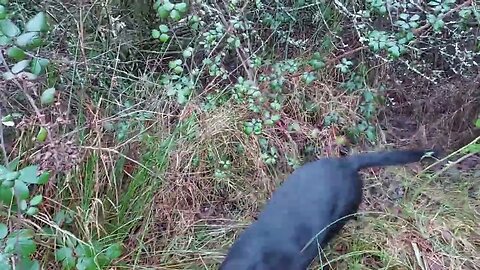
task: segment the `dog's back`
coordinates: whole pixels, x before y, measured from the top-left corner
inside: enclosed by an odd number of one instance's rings
[[[393,151],[387,152],[365,153],[342,158],[324,158],[306,164],[292,173],[288,178],[274,193],[255,223],[243,232],[231,248],[220,268],[222,270],[243,270],[306,269],[318,253],[319,247],[323,247],[335,236],[358,209],[362,199],[362,182],[358,174],[359,169],[375,166],[381,166],[400,165],[420,160],[427,151]]]

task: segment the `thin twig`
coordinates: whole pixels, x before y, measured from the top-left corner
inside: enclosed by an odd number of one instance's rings
[[[363,50],[369,48],[366,44],[346,52],[340,55],[326,61],[326,64],[329,65],[333,64],[345,57]],[[443,18],[447,17],[463,8],[472,4],[472,0],[468,0],[463,3],[459,5],[442,15],[441,18]],[[421,27],[418,28],[413,30],[413,33],[418,36],[419,35],[425,32],[432,25],[429,23],[427,23]]]
[[[5,166],[9,163],[5,145],[3,130],[3,116],[2,112],[3,106],[1,106],[0,109],[0,147],[3,154],[3,162]]]
[[[50,142],[53,142],[50,131],[44,117],[41,113],[39,109],[36,105],[34,100],[18,80],[15,76],[12,80],[15,85],[23,92],[29,102],[31,106],[34,110],[41,124],[47,131],[47,137]],[[0,62],[4,64],[3,65],[6,70],[6,71],[11,73],[11,71],[8,65],[5,60],[4,56],[3,55],[3,51],[0,51]]]

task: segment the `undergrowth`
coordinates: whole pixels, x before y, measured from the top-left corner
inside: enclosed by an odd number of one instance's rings
[[[472,81],[472,87],[461,88],[455,93],[465,104],[449,104],[463,120],[455,126],[466,134],[466,146],[448,156],[448,161],[417,174],[398,170],[368,174],[367,190],[377,190],[366,197],[359,222],[351,224],[320,257],[318,264],[342,269],[477,269],[479,262],[479,204],[478,167],[474,164],[480,150],[478,141],[480,80],[478,76],[480,11],[475,1],[433,0],[423,3],[375,0],[359,1],[185,1],[109,0],[101,3],[85,1],[0,1],[0,75],[2,165],[0,169],[0,267],[4,269],[215,269],[229,246],[244,226],[251,222],[269,195],[287,174],[307,161],[323,156],[338,155],[353,147],[390,148],[381,116],[398,102],[410,106],[417,92],[404,92],[404,101],[389,96],[394,84],[410,80],[433,86],[460,79]],[[425,94],[433,99],[447,98],[439,91]],[[445,118],[454,118],[448,110],[439,109]]]

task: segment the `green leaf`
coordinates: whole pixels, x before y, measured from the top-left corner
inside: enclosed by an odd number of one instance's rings
[[[17,252],[21,256],[26,258],[30,256],[34,253],[35,253],[37,248],[35,242],[30,238],[32,237],[27,237],[23,235],[18,235],[20,234],[15,235],[14,233],[10,234],[7,241],[6,242],[5,251],[10,252],[15,251],[16,254]]]
[[[170,18],[175,21],[179,21],[181,19],[181,15],[180,12],[174,9],[174,11],[173,9],[170,13]]]
[[[37,207],[29,207],[27,211],[26,210],[26,214],[30,216],[34,216],[34,215],[38,214],[39,210]]]
[[[2,165],[0,165],[0,180],[4,179],[2,177],[2,176],[10,172],[10,170],[6,167]],[[10,115],[3,117],[2,122],[4,121],[8,121],[13,120],[8,116],[12,116]]]
[[[28,32],[23,34],[22,34],[17,37],[15,43],[20,47],[26,47],[32,45],[37,38],[38,40],[38,33],[36,32]]]
[[[32,166],[28,166],[20,170],[20,175],[18,179],[19,180],[25,183],[30,183],[37,184],[38,181],[37,180],[38,166],[36,165],[30,165]]]
[[[53,103],[54,102],[55,94],[56,91],[55,88],[47,88],[42,94],[40,98],[41,104],[44,105],[49,105]]]
[[[159,40],[164,43],[165,42],[167,42],[169,38],[169,35],[164,33],[160,35]]]
[[[443,28],[444,24],[445,24],[443,20],[439,18],[438,17],[436,21],[435,19],[435,21],[432,26],[433,26],[434,30],[438,32]]]
[[[92,249],[88,246],[84,244],[80,243],[75,249],[75,252],[77,256],[82,257],[92,257],[95,255]]]
[[[159,18],[164,19],[165,19],[169,16],[170,12],[163,7],[165,6],[160,6],[157,10],[157,14]]]
[[[20,29],[9,19],[3,19],[5,20],[0,20],[0,32],[2,32],[5,36],[10,37],[15,37],[20,34]]]
[[[325,67],[325,63],[323,61],[316,59],[312,59],[309,63],[312,67],[314,70],[318,70],[324,67]]]
[[[20,161],[20,156],[17,157],[10,162],[7,166],[8,169],[12,171],[15,171],[17,168]]]
[[[6,6],[0,5],[0,6],[0,20],[4,20],[7,16],[7,11],[5,7]]]
[[[156,39],[157,39],[159,38],[161,33],[160,32],[159,30],[153,29],[151,33],[152,37]]]
[[[308,72],[304,74],[303,77],[307,85],[310,85],[316,78],[314,74],[310,72]]]
[[[17,198],[25,200],[26,199],[29,197],[29,190],[27,185],[23,182],[19,180],[15,180],[14,187],[14,193]]]
[[[275,115],[272,115],[270,119],[275,122],[279,121],[281,118],[282,117],[278,114],[273,114]]]
[[[173,70],[176,74],[180,74],[183,73],[183,68],[181,66],[176,66]]]
[[[122,253],[122,247],[120,244],[116,243],[111,245],[106,249],[105,254],[110,260],[112,260],[116,259],[120,257]]]
[[[13,198],[13,193],[12,188],[6,188],[2,186],[0,186],[0,201],[4,203],[6,205],[8,205],[12,202]]]
[[[5,179],[4,180],[8,181],[12,181],[17,179],[20,175],[20,173],[18,172],[9,172],[3,175],[5,176],[1,177]]]
[[[30,60],[22,60],[14,65],[11,69],[11,71],[13,74],[17,74],[24,70],[29,64],[30,62]]]
[[[25,28],[26,31],[35,32],[40,32],[47,31],[48,29],[46,14],[44,12],[40,12],[37,14],[31,19],[26,23]]]
[[[168,64],[170,69],[172,69],[178,66],[178,65],[177,61],[173,60],[168,63],[170,64]]]
[[[43,173],[39,176],[37,180],[37,184],[42,185],[47,183],[49,179],[50,174],[49,172],[45,172]]]
[[[191,57],[193,53],[193,49],[190,47],[186,49],[185,49],[182,54],[183,54],[184,59],[185,58],[189,58]]]
[[[175,4],[175,10],[177,10],[182,13],[185,13],[187,10],[187,4],[183,2],[181,3],[179,3]]]
[[[4,239],[8,234],[9,231],[7,225],[3,223],[0,223],[0,240]]]
[[[166,11],[172,11],[174,8],[174,4],[172,4],[169,0],[165,0],[162,6]]]
[[[410,21],[416,21],[420,19],[420,16],[418,14],[414,14],[410,19]]]
[[[30,258],[26,257],[24,258],[22,258],[18,261],[17,268],[23,270],[40,270],[40,266],[38,261],[36,260],[31,260]]]
[[[14,186],[14,181],[13,181],[6,180],[2,182],[1,186],[6,188],[10,188]]]
[[[475,126],[476,128],[480,128],[480,118],[475,121]]]
[[[9,270],[11,270],[12,269],[10,263],[9,257],[5,254],[0,253],[0,269]]]
[[[11,72],[5,72],[2,74],[2,78],[7,81],[13,80],[16,76]]]
[[[169,30],[168,26],[164,24],[162,24],[159,26],[159,30],[163,33],[167,33]]]
[[[7,51],[7,55],[11,58],[17,61],[25,60],[26,56],[25,52],[21,49],[17,47],[10,47]]]
[[[32,206],[36,206],[40,204],[43,200],[43,196],[41,195],[37,195],[33,197],[30,201],[30,205]]]
[[[44,142],[46,140],[48,132],[44,127],[41,127],[36,137],[36,140],[39,142]]]
[[[0,46],[4,46],[11,45],[12,39],[6,36],[2,35],[0,35]]]
[[[64,269],[73,269],[75,266],[75,258],[72,249],[67,247],[63,247],[61,248],[56,250],[55,253],[55,260],[60,262],[61,261]]]
[[[49,63],[48,59],[36,58],[32,60],[31,67],[32,73],[36,75],[40,75],[44,73],[45,69],[45,68]]]
[[[396,45],[394,45],[390,47],[389,46],[388,51],[389,53],[392,58],[398,58],[400,55],[400,48]]]
[[[76,265],[76,269],[79,270],[97,270],[97,267],[95,263],[93,258],[89,257],[83,257],[79,258]]]
[[[25,211],[28,207],[27,201],[25,200],[21,200],[20,203],[20,207],[21,211]]]

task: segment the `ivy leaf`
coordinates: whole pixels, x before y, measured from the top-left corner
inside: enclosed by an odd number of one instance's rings
[[[5,36],[10,37],[15,37],[19,35],[20,33],[20,29],[9,19],[3,19],[5,20],[0,20],[0,32],[2,32]]]
[[[476,128],[480,128],[480,118],[475,121],[475,126]]]
[[[44,12],[40,12],[37,14],[31,19],[27,22],[25,26],[25,30],[31,32],[41,32],[46,31],[48,30],[46,14]]]
[[[7,51],[7,55],[11,58],[17,61],[25,60],[26,56],[25,52],[21,49],[17,47],[13,46],[15,47],[10,47]]]
[[[6,224],[2,223],[0,223],[0,240],[4,239],[8,234],[8,228]]]
[[[30,62],[30,60],[22,60],[14,65],[11,69],[11,71],[13,74],[17,74],[24,70],[29,64]]]
[[[49,88],[44,91],[43,92],[40,98],[41,104],[44,105],[49,105],[53,103],[54,102],[55,94],[56,91],[55,88]]]
[[[36,165],[32,165],[26,167],[21,170],[20,171],[20,175],[18,179],[19,180],[25,183],[28,183],[37,184],[38,181],[37,180],[38,166]]]

